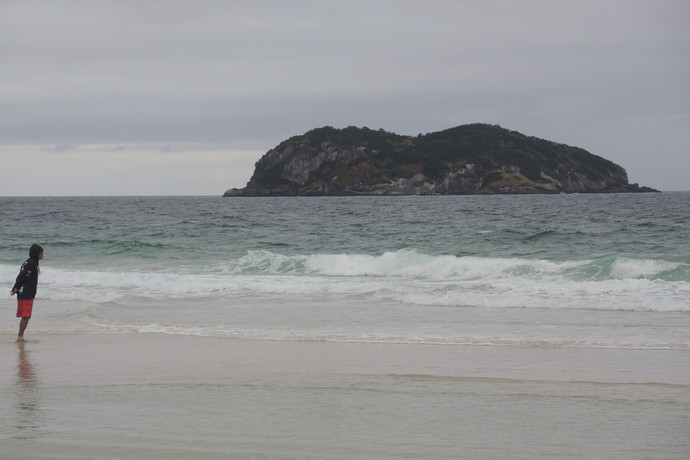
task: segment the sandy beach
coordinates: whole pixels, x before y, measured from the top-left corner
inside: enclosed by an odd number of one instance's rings
[[[690,452],[690,353],[686,351],[512,347],[262,341],[142,334],[58,334],[33,337],[19,345],[8,335],[0,336],[1,400],[6,419],[0,432],[4,458],[519,458],[634,458],[680,458],[677,454]]]
[[[338,378],[343,375],[387,376],[399,375],[477,379],[497,379],[533,382],[578,382],[631,384],[690,385],[690,353],[686,350],[641,350],[566,348],[349,343],[290,341],[243,340],[158,334],[94,334],[35,335],[23,344],[15,342],[12,336],[3,336],[1,358],[5,386],[13,382],[12,371],[22,350],[43,385],[76,385],[178,383],[222,383],[227,381],[255,383],[259,381],[308,380],[312,378]]]

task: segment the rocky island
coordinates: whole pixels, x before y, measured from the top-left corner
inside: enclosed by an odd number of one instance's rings
[[[400,135],[382,130],[352,127],[341,129],[325,126],[284,141],[264,155],[255,165],[255,170],[246,187],[226,191],[223,196],[421,195],[576,193],[606,193],[657,192],[651,188],[629,183],[625,168],[583,149],[528,136],[495,125],[469,124],[416,137]]]

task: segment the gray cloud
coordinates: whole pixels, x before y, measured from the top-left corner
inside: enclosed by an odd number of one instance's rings
[[[162,144],[223,142],[241,149],[267,150],[285,138],[319,126],[367,126],[408,134],[435,131],[463,123],[490,122],[533,135],[580,146],[625,165],[634,181],[661,188],[690,188],[683,175],[673,173],[689,166],[687,126],[690,122],[690,34],[685,30],[690,8],[684,1],[496,1],[292,1],[60,1],[10,0],[0,4],[0,56],[4,65],[0,86],[0,143],[61,145],[157,143]],[[669,124],[686,129],[669,130]]]

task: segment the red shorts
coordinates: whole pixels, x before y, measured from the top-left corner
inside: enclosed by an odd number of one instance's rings
[[[16,318],[31,318],[32,314],[32,308],[34,299],[28,300],[21,299],[17,299],[17,311]]]

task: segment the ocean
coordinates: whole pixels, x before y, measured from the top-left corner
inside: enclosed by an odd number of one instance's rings
[[[31,437],[59,450],[29,452],[17,439],[17,423],[6,422],[0,435],[23,458],[185,458],[193,445],[196,458],[681,458],[690,453],[690,384],[687,367],[670,370],[667,381],[650,373],[648,381],[621,381],[597,400],[597,369],[617,356],[656,356],[690,364],[690,192],[668,192],[659,194],[239,198],[195,197],[0,197],[0,277],[8,292],[32,242],[44,246],[37,297],[24,351],[49,370],[48,351],[38,358],[50,340],[83,340],[98,349],[98,340],[160,340],[184,354],[184,344],[213,343],[213,349],[241,345],[313,353],[316,364],[329,362],[313,350],[395,350],[429,354],[415,361],[418,367],[436,353],[470,353],[476,375],[454,375],[452,359],[436,364],[447,371],[411,375],[392,372],[377,376],[357,371],[358,359],[349,356],[336,378],[318,373],[307,383],[295,377],[260,378],[245,367],[226,379],[208,379],[197,387],[182,376],[162,387],[157,378],[136,388],[91,383],[85,394],[96,392],[113,416],[110,434],[104,429],[87,443],[79,437],[103,421],[94,415],[67,417],[68,406],[83,411],[83,389],[64,384],[42,390],[43,412],[63,413],[64,417],[39,415]],[[534,370],[533,361],[551,353],[570,357],[592,381],[571,380],[561,388],[550,378],[526,378],[506,361],[499,382],[478,371],[492,366],[478,354],[515,354],[516,365]],[[12,346],[17,327],[12,296],[1,300],[0,335]],[[150,423],[141,404],[148,405],[160,432],[142,443],[141,433]],[[2,383],[5,393],[16,391],[15,362]],[[97,450],[116,444],[117,435],[129,440],[132,451]],[[537,442],[533,430],[552,431],[554,442]],[[231,405],[238,411],[224,419],[216,404]],[[222,426],[231,426],[238,439],[224,442]],[[554,422],[564,413],[574,417],[568,428]],[[511,387],[508,381],[533,382],[526,387]],[[59,440],[69,418],[72,431]],[[641,417],[636,425],[615,423]],[[467,418],[479,415],[483,428]],[[214,422],[205,426],[204,410]],[[6,401],[8,411],[19,410]]]
[[[482,345],[690,349],[690,193],[629,195],[488,196],[269,198],[225,199],[216,197],[74,198],[0,198],[3,244],[0,253],[0,276],[10,288],[31,243],[37,242],[45,248],[37,305],[40,312],[32,326],[33,333],[126,332],[213,336],[275,340],[355,341],[407,343],[438,343]],[[15,330],[14,323],[2,323],[7,332]]]

